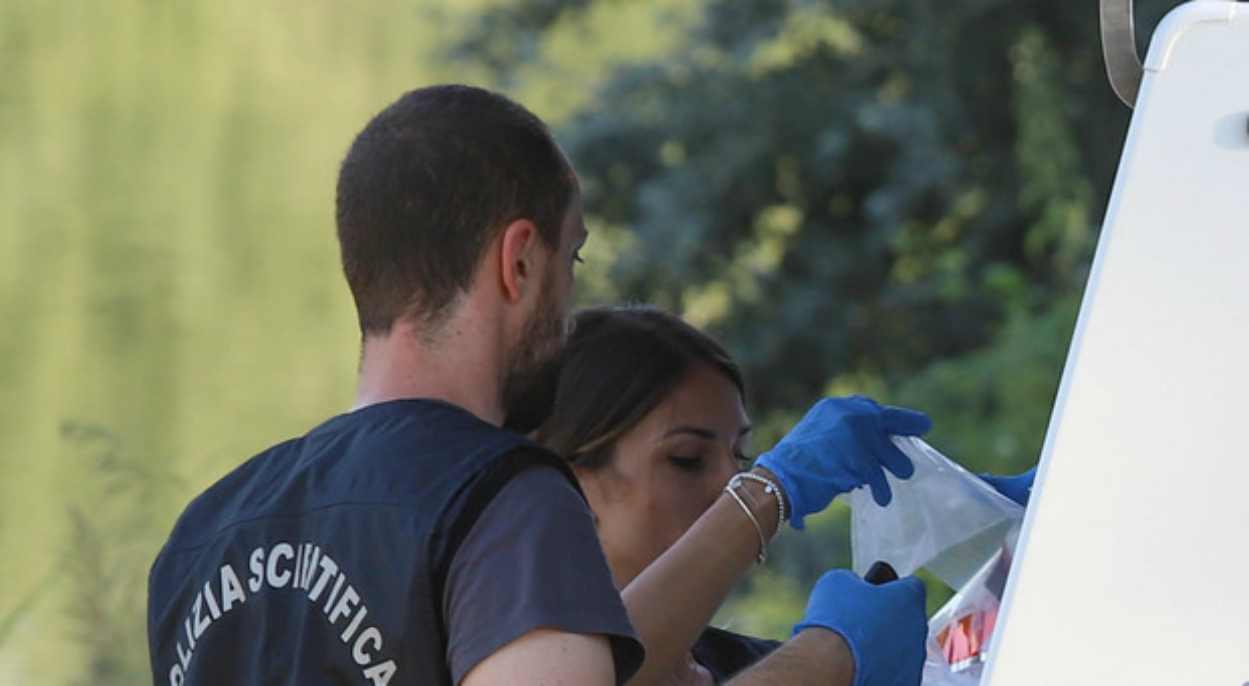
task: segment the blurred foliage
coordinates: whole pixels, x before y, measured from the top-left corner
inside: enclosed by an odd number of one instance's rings
[[[618,247],[598,269],[609,270],[602,290],[585,293],[587,299],[656,301],[717,334],[746,368],[761,446],[769,445],[821,393],[861,393],[926,410],[937,421],[931,442],[972,469],[1009,473],[1027,469],[1038,457],[1129,114],[1104,83],[1095,4],[1020,3],[988,0],[953,5],[897,0],[791,1],[709,0],[677,50],[616,69],[560,131],[584,183],[593,236]],[[806,534],[782,536],[772,565],[783,574],[749,580],[719,617],[761,633],[784,636],[806,588],[829,566],[847,566],[848,511],[834,506]],[[496,10],[486,26],[505,26],[508,35],[539,35],[588,10],[584,2],[567,2],[560,13],[543,3],[544,26],[525,10]],[[1150,26],[1170,4],[1141,2],[1141,19]],[[930,582],[930,610],[940,605],[950,591]]]
[[[1013,473],[1037,458],[1129,114],[1104,83],[1094,3],[699,0],[439,0],[412,4],[307,2],[189,4],[21,0],[0,4],[0,312],[9,325],[0,331],[0,577],[0,683],[134,683],[146,664],[142,610],[146,569],[182,504],[261,447],[304,430],[350,403],[357,343],[349,297],[338,274],[331,210],[336,163],[365,119],[406,89],[435,81],[469,81],[503,88],[552,123],[583,177],[592,236],[580,285],[582,302],[647,301],[676,310],[721,338],[747,369],[759,448],[769,445],[819,394],[860,392],[926,410],[937,421],[931,442],[974,469]],[[769,565],[747,581],[719,617],[738,630],[784,636],[820,571],[849,564],[847,510],[837,504],[801,534],[782,535]],[[1151,27],[1171,3],[1141,0],[1138,25]],[[930,607],[945,596],[934,583]]]
[[[65,576],[67,609],[71,639],[86,649],[86,670],[74,683],[89,684],[135,684],[151,679],[146,647],[143,642],[117,639],[134,634],[136,627],[146,627],[146,587],[135,580],[145,579],[152,547],[159,544],[166,531],[163,524],[168,512],[182,504],[168,499],[165,494],[182,491],[179,477],[162,471],[162,462],[129,456],[119,438],[104,428],[67,422],[62,427],[62,435],[76,452],[84,478],[76,503],[69,505],[70,529],[67,549],[60,569]]]

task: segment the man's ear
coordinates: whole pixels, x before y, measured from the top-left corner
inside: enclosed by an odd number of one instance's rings
[[[527,219],[518,219],[507,225],[502,231],[500,237],[500,284],[505,299],[510,303],[518,302],[531,290],[539,287],[539,276],[544,269],[546,256],[542,239],[534,223]]]

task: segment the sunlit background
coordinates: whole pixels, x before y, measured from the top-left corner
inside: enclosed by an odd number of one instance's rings
[[[504,90],[549,121],[583,177],[591,235],[579,284],[581,303],[653,301],[719,336],[745,366],[762,450],[820,394],[860,392],[925,410],[937,421],[931,442],[976,470],[1021,471],[1036,461],[1128,118],[1102,76],[1095,2],[931,1],[588,0],[361,2],[15,1],[0,3],[0,616],[0,684],[135,684],[149,681],[144,616],[146,570],[179,511],[191,497],[252,454],[347,408],[352,397],[359,339],[332,232],[336,165],[365,120],[407,89],[440,81],[470,82]],[[847,509],[836,505],[802,534],[784,534],[770,562],[739,589],[718,620],[740,631],[784,637],[821,570],[849,564]],[[1141,3],[1141,23],[1149,27],[1171,2]],[[949,594],[931,581],[930,610]]]

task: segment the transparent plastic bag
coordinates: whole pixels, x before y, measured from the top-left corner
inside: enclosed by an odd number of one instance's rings
[[[852,511],[851,536],[854,571],[861,575],[877,560],[888,562],[901,576],[910,575],[922,566],[954,589],[961,588],[1000,548],[1010,530],[1022,520],[1023,508],[993,489],[990,485],[940,453],[919,438],[894,436],[893,441],[913,462],[916,470],[910,479],[900,480],[885,472],[894,496],[890,505],[883,508],[877,505],[866,487],[859,488],[847,495]]]
[[[1017,535],[1017,527],[996,554],[930,619],[922,684],[926,686],[974,686],[980,683],[984,663],[997,621],[999,608],[1010,566],[1011,554]]]
[[[918,438],[892,437],[896,445],[914,461],[915,474],[905,481],[886,474],[893,492],[892,502],[884,509],[876,504],[867,488],[857,489],[848,496],[852,511],[851,535],[854,570],[861,575],[877,560],[888,562],[904,577],[923,567],[956,590],[956,594],[930,619],[923,686],[973,686],[978,684],[993,631],[1024,509]]]

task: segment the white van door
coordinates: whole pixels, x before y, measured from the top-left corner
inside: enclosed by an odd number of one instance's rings
[[[1144,65],[1145,72],[1043,451],[1038,476],[983,682],[998,686],[1081,684],[1249,685],[1249,3],[1203,0],[1177,6],[1155,31]]]

